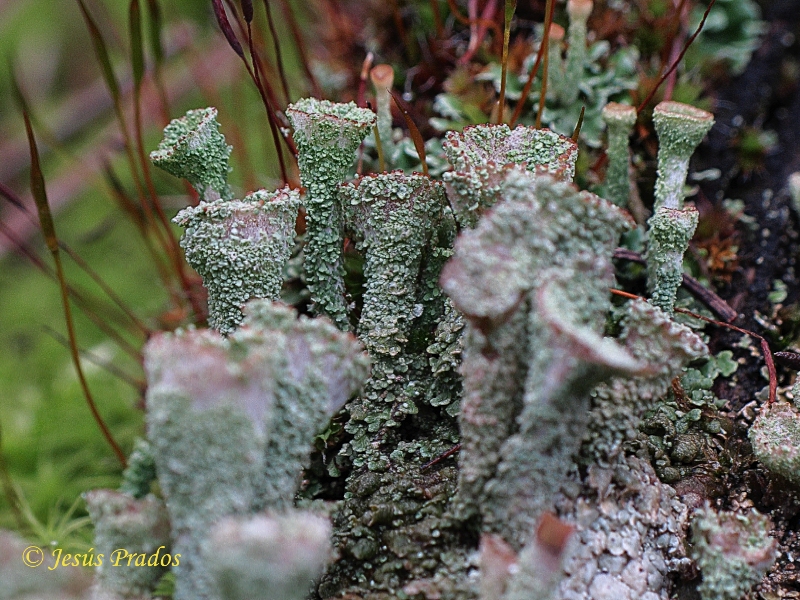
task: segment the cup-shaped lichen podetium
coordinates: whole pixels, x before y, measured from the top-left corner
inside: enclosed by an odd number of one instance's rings
[[[309,597],[315,580],[321,576],[324,566],[331,556],[331,527],[328,520],[308,512],[290,510],[286,513],[278,515],[261,514],[246,520],[228,519],[216,526],[212,532],[207,559],[214,574],[219,595],[227,600],[303,600]]]
[[[306,190],[305,198],[307,234],[304,267],[315,313],[328,316],[342,330],[350,330],[344,284],[342,217],[337,195],[339,184],[344,181],[354,160],[356,150],[375,123],[375,114],[370,110],[358,108],[354,103],[343,104],[309,98],[287,106],[286,113],[294,129],[294,140],[297,146],[301,181]]]
[[[219,125],[216,119],[217,109],[210,107],[188,111],[184,117],[172,120],[164,130],[162,140],[157,150],[151,152],[150,157],[155,165],[173,175],[188,180],[197,191],[202,200],[230,199],[232,195],[226,179],[229,171],[228,161],[232,148],[225,143],[225,138],[219,131]]]
[[[188,262],[202,277],[208,292],[210,326],[226,335],[235,330],[243,320],[242,307],[251,298],[278,299],[283,281],[283,268],[290,256],[293,245],[295,220],[300,203],[299,192],[285,188],[270,194],[261,189],[242,200],[218,200],[211,202],[201,202],[198,206],[186,208],[175,217],[174,221],[186,230],[181,242]]]
[[[170,530],[166,507],[161,500],[151,495],[141,499],[136,499],[127,494],[107,489],[89,491],[84,495],[90,516],[95,527],[95,556],[103,555],[103,560],[95,572],[95,588],[93,598],[147,598],[154,590],[159,579],[172,564],[173,557],[170,551]]]
[[[602,117],[607,126],[608,140],[608,146],[607,153],[609,160],[606,176],[605,197],[617,206],[626,207],[630,196],[631,179],[629,174],[630,162],[629,137],[632,132],[637,116],[635,107],[611,102],[602,109]]]
[[[257,509],[287,510],[292,507],[296,490],[312,449],[315,436],[323,429],[330,419],[361,386],[367,376],[369,360],[363,353],[363,347],[352,334],[340,331],[326,318],[296,317],[295,309],[263,300],[256,300],[247,304],[245,321],[240,329],[229,338],[234,345],[248,345],[252,339],[256,344],[261,343],[261,329],[274,332],[273,342],[280,348],[279,358],[286,367],[279,370],[275,405],[271,413],[267,444],[265,449],[264,476],[256,505]]]
[[[561,101],[565,105],[570,105],[578,99],[579,91],[579,86],[584,74],[584,67],[587,57],[587,26],[588,18],[593,8],[593,0],[567,0],[567,12],[569,16],[568,45],[568,50],[565,69],[565,76],[558,88]]]
[[[462,132],[448,131],[442,147],[454,170],[443,175],[448,199],[461,226],[474,227],[479,217],[499,199],[504,188],[508,171],[517,168],[525,168],[532,172],[544,171],[560,181],[572,181],[579,147],[574,141],[549,130],[520,126],[512,130],[505,124],[468,126]]]
[[[174,600],[218,600],[212,592],[212,579],[202,555],[210,527],[225,516],[249,513],[255,503],[263,474],[268,421],[275,402],[276,372],[280,366],[275,356],[281,356],[280,340],[264,331],[262,343],[236,347],[233,353],[229,340],[210,330],[155,335],[144,349],[148,388],[146,400],[148,437],[153,446],[159,482],[168,510],[172,529],[173,555],[180,554],[180,564],[172,567],[176,578]]]
[[[664,207],[674,209],[683,208],[684,187],[688,173],[689,161],[694,151],[714,123],[713,114],[680,102],[666,101],[658,104],[654,109],[653,120],[659,142],[657,181],[655,191],[655,208]]]
[[[673,313],[677,290],[681,283],[683,272],[683,258],[698,223],[698,212],[692,205],[682,209],[674,209],[660,206],[649,220],[649,243],[647,253],[648,284],[651,294],[651,302],[669,314]]]
[[[363,309],[357,333],[372,357],[393,357],[402,352],[414,314],[414,306],[423,251],[433,228],[439,221],[444,203],[444,195],[442,185],[421,174],[406,175],[401,170],[388,173],[366,176],[341,186],[342,206],[358,248],[366,253],[364,269],[366,284]]]

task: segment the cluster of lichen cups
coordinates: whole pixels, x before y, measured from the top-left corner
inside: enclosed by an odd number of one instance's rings
[[[457,492],[442,523],[480,527],[482,583],[467,578],[468,553],[459,553],[464,572],[433,571],[432,581],[455,579],[453,597],[548,598],[562,590],[607,590],[608,575],[581,580],[589,565],[614,554],[602,514],[587,522],[586,511],[606,493],[595,480],[596,498],[582,495],[579,483],[561,521],[551,515],[580,454],[596,480],[615,490],[612,473],[624,469],[643,482],[656,479],[646,463],[625,455],[624,444],[648,407],[666,394],[671,379],[708,350],[694,332],[670,319],[687,243],[697,223],[696,210],[682,207],[688,159],[712,123],[710,114],[674,103],[659,104],[654,117],[660,142],[656,213],[651,220],[648,271],[652,300],[630,302],[619,338],[602,337],[614,278],[612,256],[621,234],[635,225],[625,210],[629,188],[627,139],[636,117],[629,107],[611,106],[603,113],[609,128],[608,202],[571,184],[578,145],[547,130],[500,125],[478,126],[447,135],[443,148],[453,168],[439,183],[424,175],[394,171],[348,179],[357,147],[375,124],[374,112],[356,107],[308,98],[288,107],[305,194],[287,189],[232,199],[225,179],[229,151],[208,108],[171,123],[153,160],[172,174],[188,178],[204,201],[178,214],[187,258],[209,289],[210,330],[158,335],[146,345],[148,438],[131,461],[124,493],[93,493],[90,502],[100,547],[135,545],[147,553],[161,545],[182,559],[175,571],[175,600],[302,599],[331,557],[329,541],[347,537],[322,516],[294,508],[294,495],[315,436],[355,392],[364,389],[348,403],[352,440],[343,451],[353,467],[346,486],[358,490],[408,463],[418,471],[420,462],[386,447],[392,433],[421,409],[445,417],[448,401],[460,408],[461,453]],[[631,536],[626,573],[658,559],[666,565],[682,559],[679,530],[664,533],[636,502],[639,492],[626,492],[630,519],[616,524]],[[300,202],[307,210],[304,271],[317,319],[309,319],[278,303],[283,271],[294,243],[294,222]],[[365,256],[363,306],[356,324],[345,286],[342,248],[347,236]],[[124,598],[150,593],[154,582],[132,572],[99,572],[97,597]],[[648,579],[638,592],[661,598],[669,585],[666,577]],[[461,377],[442,393],[441,364],[459,364]],[[661,515],[672,516],[674,492],[657,482]],[[339,576],[341,594],[355,589],[368,567]],[[711,538],[697,562],[725,568],[708,557],[719,551]],[[725,579],[725,585],[752,585],[751,571]],[[166,506],[148,494],[154,469]],[[421,351],[412,341],[422,325],[431,330]],[[337,547],[339,562],[368,550]],[[576,540],[594,545],[595,555],[572,551]],[[563,539],[555,553],[548,532],[556,530]],[[387,136],[387,123],[378,121],[379,137]],[[685,529],[686,511],[673,516]],[[671,534],[669,548],[654,543]]]

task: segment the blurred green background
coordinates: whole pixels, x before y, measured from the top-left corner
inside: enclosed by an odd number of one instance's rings
[[[70,245],[152,330],[181,323],[139,232],[117,202],[101,165],[107,160],[125,190],[135,195],[130,169],[121,148],[122,138],[85,23],[76,0],[0,0],[0,56],[9,58],[0,62],[0,182],[30,203],[28,151],[21,114],[12,94],[12,68],[29,102],[59,239]],[[66,330],[58,285],[20,252],[20,241],[48,267],[53,264],[40,233],[24,214],[4,200],[0,205],[0,389],[1,457],[0,528],[24,529],[28,536],[63,545],[79,545],[90,538],[79,496],[86,489],[117,486],[121,467],[93,420],[80,388],[65,342]],[[240,61],[219,33],[209,2],[175,0],[159,3],[162,13],[163,72],[173,119],[193,107],[218,105],[223,132],[233,146],[231,183],[237,191],[276,186],[278,173],[264,108]],[[78,344],[92,356],[82,364],[102,415],[126,454],[143,428],[140,390],[133,383],[144,380],[140,363],[73,305]],[[131,105],[131,76],[127,1],[86,0],[87,8],[103,33],[127,107]],[[132,327],[85,272],[64,255],[67,280],[90,297],[102,299],[90,309],[137,351],[145,338]],[[145,77],[142,114],[144,145],[148,152],[157,146],[165,120],[151,76]],[[152,173],[168,217],[188,203],[185,187],[163,173]],[[272,43],[262,14],[257,11],[257,32],[268,56]],[[281,40],[289,73],[297,68],[291,40]],[[128,382],[95,363],[111,364],[134,381]],[[148,1],[141,0],[146,44],[149,24]],[[152,54],[145,44],[146,62],[152,68]],[[18,239],[11,243],[8,231]]]

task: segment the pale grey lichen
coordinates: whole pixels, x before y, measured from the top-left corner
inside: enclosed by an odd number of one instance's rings
[[[660,206],[648,221],[649,228],[648,232],[649,242],[646,255],[648,276],[648,288],[651,294],[651,302],[670,314],[673,312],[678,288],[682,284],[683,272],[683,258],[698,224],[699,213],[692,205],[681,209]]]
[[[614,102],[610,102],[602,109],[602,117],[607,126],[608,143],[606,152],[609,160],[606,172],[605,197],[618,206],[627,207],[631,189],[629,137],[633,130],[637,116],[635,107]]]
[[[293,310],[261,300],[250,304],[251,313],[240,328],[226,339],[211,331],[193,331],[154,337],[145,348],[145,365],[148,376],[147,412],[148,436],[154,447],[159,480],[170,514],[174,552],[182,555],[176,571],[175,600],[194,600],[217,597],[211,592],[212,577],[202,556],[209,528],[224,516],[247,515],[260,508],[285,508],[292,501],[300,471],[308,455],[313,437],[329,415],[337,410],[365,378],[368,364],[355,339],[323,321],[295,320]]]
[[[330,540],[331,526],[327,519],[304,511],[291,511],[281,514],[261,514],[245,519],[227,519],[217,524],[211,533],[206,559],[212,572],[219,597],[228,600],[305,600],[313,590],[314,581],[321,575],[325,564],[330,558]]]
[[[387,167],[391,167],[394,159],[394,147],[391,105],[392,101],[390,93],[394,80],[394,69],[389,64],[383,64],[373,67],[370,71],[370,79],[373,85],[375,93],[377,120],[377,129],[383,154]]]
[[[800,485],[800,412],[784,400],[764,405],[749,430],[749,438],[756,458],[771,471],[781,476],[796,485]]]
[[[350,330],[344,286],[344,269],[342,260],[343,236],[341,209],[338,200],[338,185],[344,181],[355,159],[355,152],[377,119],[371,110],[358,108],[354,103],[340,104],[308,97],[288,106],[285,112],[294,129],[294,140],[297,146],[301,181],[306,190],[305,198],[307,235],[304,269],[315,312],[329,317],[341,330]]]
[[[447,195],[459,223],[464,227],[474,227],[479,217],[502,197],[508,171],[523,169],[536,173],[541,170],[562,181],[572,181],[578,149],[574,141],[545,129],[519,126],[512,131],[506,124],[469,126],[461,132],[448,132],[443,143],[444,151],[454,170],[443,175]]]
[[[748,513],[719,512],[707,506],[695,514],[692,524],[693,556],[702,573],[702,580],[698,589],[703,600],[738,600],[758,583],[777,558],[778,541],[769,536],[772,524],[769,518],[753,509]]]
[[[228,161],[232,148],[225,143],[225,138],[219,131],[219,125],[216,120],[217,108],[210,107],[188,111],[184,117],[172,120],[164,130],[163,138],[157,150],[151,152],[150,157],[154,164],[174,176],[188,180],[204,201],[211,201],[220,199],[227,200],[233,197],[226,180],[229,170]]]
[[[491,209],[474,230],[463,231],[455,246],[455,255],[442,274],[442,286],[469,322],[463,366],[464,392],[461,414],[462,449],[457,506],[462,518],[480,512],[486,529],[498,532],[519,549],[527,540],[527,534],[544,510],[552,509],[554,490],[550,484],[560,485],[559,473],[566,474],[576,447],[566,447],[583,436],[591,386],[618,370],[638,371],[638,361],[598,336],[603,314],[608,308],[608,289],[613,281],[611,256],[619,235],[632,224],[627,215],[602,199],[546,176],[513,171],[506,178],[504,200]],[[554,455],[551,440],[557,437],[562,448]],[[546,452],[528,445],[547,444]]]
[[[262,189],[240,200],[218,200],[183,209],[173,221],[186,230],[181,242],[187,261],[201,276],[208,291],[209,324],[225,336],[235,330],[243,320],[242,306],[252,298],[279,299],[283,279],[283,271],[293,247],[295,221],[300,202],[299,192],[286,188],[270,193]]]
[[[137,600],[148,596],[153,592],[158,581],[171,565],[173,557],[170,551],[170,527],[164,502],[152,495],[137,500],[127,494],[110,490],[93,490],[85,494],[87,508],[95,528],[95,556],[103,555],[102,563],[96,568],[94,586],[91,597],[95,600]],[[134,555],[130,561],[123,552]]]
[[[689,161],[696,148],[714,124],[713,114],[680,102],[666,101],[658,104],[653,111],[653,121],[659,140],[658,165],[658,173],[655,191],[655,209],[662,207],[673,209],[682,209],[685,194],[684,187],[688,173]]]
[[[569,17],[568,38],[568,48],[563,77],[557,89],[560,101],[565,105],[573,104],[578,98],[580,84],[583,78],[584,67],[587,60],[587,22],[593,8],[593,0],[567,0],[567,13]]]
[[[155,465],[152,446],[145,438],[137,438],[132,451],[128,458],[127,466],[123,473],[123,479],[118,490],[135,498],[143,498],[150,493],[152,484],[156,479]]]

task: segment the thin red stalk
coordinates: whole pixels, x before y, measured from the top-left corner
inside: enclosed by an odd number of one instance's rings
[[[504,25],[502,59],[501,76],[501,86],[499,94],[498,119],[498,123],[503,123],[503,116],[505,103],[507,71],[508,65],[508,52],[510,36],[511,21],[516,8],[516,0],[505,0]]]
[[[677,59],[672,63],[670,67],[659,79],[642,103],[637,108],[637,114],[639,114],[652,99],[658,89],[667,77],[675,70],[682,60],[686,52],[702,30],[709,14],[717,0],[711,0],[703,15],[703,16],[697,28],[687,41],[684,46]]]
[[[552,16],[553,4],[552,0],[547,0],[545,12],[544,34],[545,36],[541,43],[534,63],[529,72],[529,77],[523,88],[520,99],[518,101],[511,119],[509,123],[509,127],[513,128],[520,117],[525,104],[529,95],[540,65],[544,56],[545,50],[548,44],[550,24],[552,23]]]
[[[162,23],[161,10],[157,0],[148,0],[149,24],[151,53],[153,57],[153,71],[154,79],[161,106],[162,125],[165,126],[169,123],[170,117],[170,106],[163,78],[163,71],[164,55],[162,41]]]
[[[580,132],[584,121],[585,111],[585,106],[586,105],[582,106],[578,121],[571,137],[572,140],[577,143],[578,141]]]
[[[73,259],[78,265],[106,294],[122,311],[145,336],[149,335],[150,331],[135,315],[132,311],[124,302],[92,268],[65,242],[58,240],[59,247]],[[17,237],[5,224],[0,221],[0,229],[19,251],[52,278],[56,279],[55,273],[39,261],[35,253],[26,246],[25,242]],[[21,212],[33,223],[38,227],[40,224],[38,220],[12,190],[0,182],[0,195]],[[70,296],[74,298],[74,291],[70,286]],[[89,303],[86,299],[82,301]],[[107,305],[106,310],[111,306]]]
[[[684,11],[686,0],[680,0],[676,10],[675,24],[673,31],[669,59],[670,64],[677,59],[679,49],[683,35],[681,35],[686,15]],[[666,85],[664,89],[664,100],[671,100],[677,77],[677,71],[673,71],[666,80]]]
[[[147,385],[145,381],[127,373],[115,365],[104,360],[87,350],[79,348],[80,355],[85,360],[99,367],[107,372],[135,389],[141,394],[145,392]],[[44,325],[44,331],[58,343],[69,350],[69,340],[53,329]]]
[[[420,159],[424,175],[428,175],[428,169],[424,141],[420,132],[409,113],[409,108],[406,102],[397,94],[393,90],[388,91],[401,111],[408,127],[411,136]]]
[[[60,255],[58,242],[46,192],[45,184],[40,165],[38,150],[28,114],[25,100],[17,89],[30,148],[31,162],[31,190],[37,205],[41,227],[48,248],[53,258],[61,292],[61,298],[68,334],[72,359],[83,393],[91,412],[103,435],[124,468],[126,464],[126,458],[99,412],[84,375],[78,350],[77,341],[69,298],[69,294]]]
[[[437,39],[442,39],[444,36],[444,31],[442,18],[438,3],[438,0],[430,0],[431,7],[433,16]]]
[[[264,4],[269,28],[272,37],[277,67],[287,103],[291,101],[290,93],[283,61],[281,48],[271,9],[269,0],[264,0]]]

